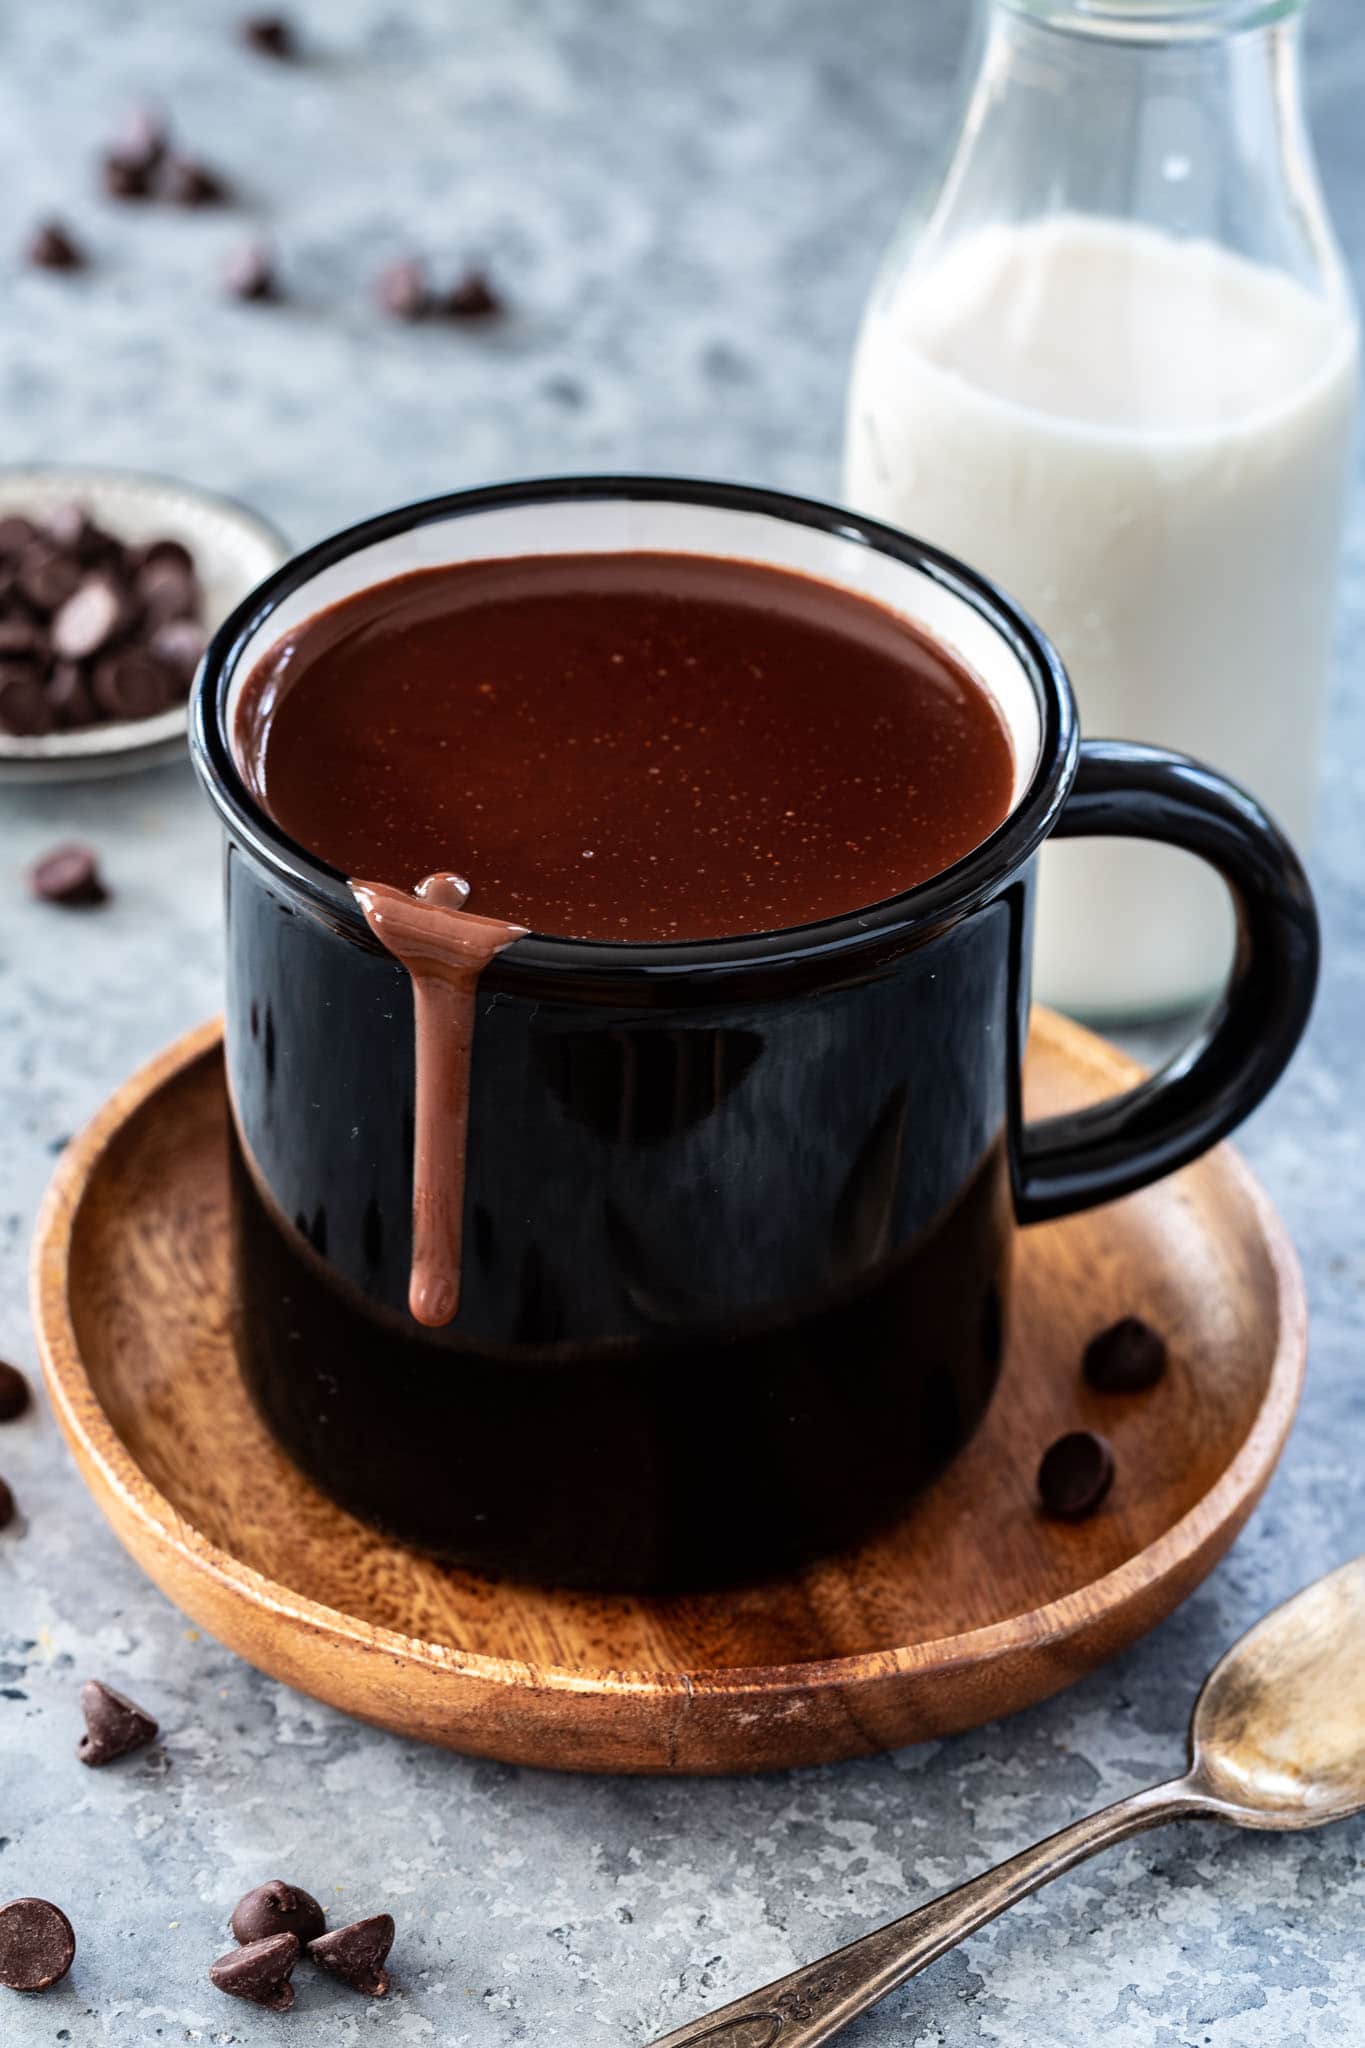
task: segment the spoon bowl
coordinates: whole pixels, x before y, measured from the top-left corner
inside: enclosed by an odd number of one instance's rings
[[[1189,1773],[1074,1822],[1058,1834],[867,1936],[657,2041],[653,2048],[821,2048],[868,2009],[1007,1908],[1097,1852],[1140,1832],[1179,1819],[1216,1819],[1244,1828],[1285,1831],[1313,1828],[1365,1810],[1365,1560],[1362,1556],[1309,1586],[1264,1618],[1224,1655],[1206,1681],[1192,1713]]]
[[[1284,1830],[1309,1828],[1349,1817],[1365,1808],[1365,1559],[1355,1559],[1301,1591],[1264,1618],[1225,1654],[1207,1679],[1196,1704],[1192,1724],[1190,1784],[1242,1827]]]

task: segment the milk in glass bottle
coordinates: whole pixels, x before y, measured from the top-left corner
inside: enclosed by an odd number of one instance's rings
[[[849,502],[950,550],[999,581],[1052,635],[1073,678],[1087,735],[1141,739],[1182,749],[1239,777],[1301,842],[1310,830],[1358,375],[1355,307],[1320,196],[1299,90],[1300,0],[987,0],[975,77],[946,172],[896,238],[864,319],[850,387],[845,484]],[[1100,1019],[1175,1010],[1212,992],[1226,975],[1232,915],[1217,882],[1185,855],[1129,841],[1049,847],[1041,873],[1036,981],[1041,998]]]

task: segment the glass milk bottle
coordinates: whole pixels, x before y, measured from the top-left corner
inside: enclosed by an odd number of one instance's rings
[[[1299,94],[1300,0],[988,0],[976,75],[945,174],[896,238],[865,315],[850,387],[845,488],[849,502],[950,550],[999,581],[1052,635],[1071,673],[1088,735],[1139,739],[1181,748],[1239,777],[1301,842],[1310,831],[1355,403],[1358,335],[1352,297],[1321,199]],[[1217,882],[1179,853],[1118,841],[1049,848],[1042,863],[1036,985],[1041,998],[1094,1018],[1153,1014],[1202,999],[1222,982],[1231,952],[1231,917]]]

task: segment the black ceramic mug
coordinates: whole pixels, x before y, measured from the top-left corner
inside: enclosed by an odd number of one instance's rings
[[[304,553],[260,587],[214,638],[194,693],[194,757],[227,833],[227,1061],[232,1110],[237,1345],[244,1374],[274,1434],[318,1485],[360,1516],[454,1561],[528,1577],[623,1587],[686,1587],[769,1572],[857,1538],[896,1514],[968,1436],[989,1403],[1006,1344],[1013,1228],[1120,1196],[1176,1169],[1229,1131],[1272,1086],[1300,1038],[1313,996],[1319,943],[1311,895],[1294,852],[1250,796],[1190,760],[1119,742],[1079,743],[1068,680],[1047,641],[1004,595],[960,563],[895,531],[818,503],[718,484],[603,477],[459,493],[371,520]],[[421,566],[504,555],[625,549],[694,551],[752,559],[818,576],[899,610],[962,659],[994,696],[1012,734],[1017,782],[1006,822],[936,879],[853,914],[778,933],[688,943],[610,944],[528,935],[486,969],[473,1048],[460,1312],[446,1329],[421,1329],[407,1313],[414,1117],[413,1012],[407,975],[371,936],[342,876],[286,838],[248,793],[233,748],[233,713],[243,679],[280,632],[360,587]],[[1240,937],[1227,995],[1195,1044],[1153,1079],[1118,1099],[1035,1126],[1020,1121],[1020,1070],[1029,1006],[1031,912],[1037,851],[1052,833],[1146,837],[1191,850],[1222,873],[1236,903]]]

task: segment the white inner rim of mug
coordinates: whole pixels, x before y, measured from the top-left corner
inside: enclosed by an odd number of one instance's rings
[[[1037,771],[1043,738],[1040,708],[1028,672],[1008,642],[972,605],[914,566],[877,550],[862,539],[790,522],[772,514],[671,501],[613,499],[517,504],[425,523],[359,548],[285,597],[240,650],[228,688],[226,715],[236,760],[236,718],[241,689],[266,650],[318,612],[365,588],[414,571],[446,564],[532,555],[637,552],[693,553],[755,562],[815,577],[879,603],[918,627],[965,665],[992,698],[1010,735],[1014,769],[1011,810],[1018,805]]]

